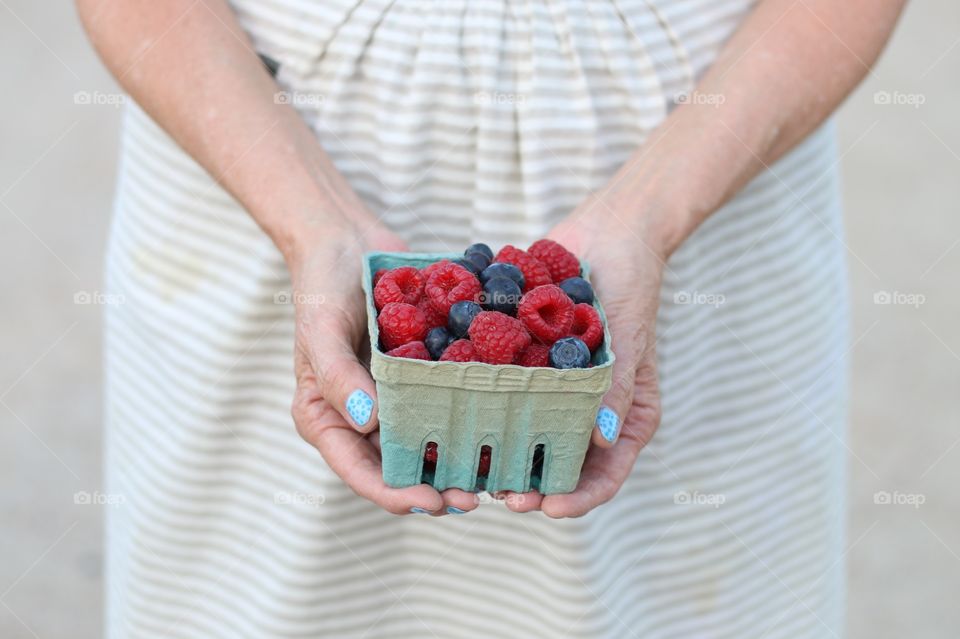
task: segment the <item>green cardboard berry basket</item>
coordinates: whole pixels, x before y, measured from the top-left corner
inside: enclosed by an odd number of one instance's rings
[[[606,319],[599,302],[594,302],[606,329],[604,343],[593,356],[593,368],[564,370],[503,365],[415,360],[388,356],[379,350],[379,336],[372,291],[372,276],[378,269],[405,266],[424,267],[439,260],[459,258],[459,254],[397,253],[375,252],[365,254],[362,286],[366,295],[371,352],[371,372],[377,387],[384,482],[393,487],[407,487],[427,482],[439,490],[454,487],[473,492],[506,490],[522,492],[537,490],[544,494],[571,492],[576,486],[601,399],[611,385],[613,356]],[[437,443],[438,457],[435,467],[425,472],[424,455],[429,442]],[[481,447],[490,446],[491,463],[486,477],[478,477]],[[588,266],[583,264],[583,277],[589,278]]]

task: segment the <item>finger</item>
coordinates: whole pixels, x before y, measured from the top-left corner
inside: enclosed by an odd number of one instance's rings
[[[514,512],[521,513],[531,512],[539,509],[543,498],[542,494],[536,491],[521,493],[510,491],[504,491],[503,498],[508,509]]]
[[[580,517],[596,507],[612,499],[629,473],[637,456],[636,449],[628,440],[624,439],[611,448],[592,447],[588,450],[578,484],[572,493],[548,495],[543,498],[539,506],[541,511],[549,517],[554,518]]]
[[[375,384],[368,371],[357,358],[353,348],[341,337],[331,330],[326,332],[322,327],[310,341],[310,360],[322,397],[338,411],[346,422],[360,432],[367,433],[378,427],[378,410],[376,389]]]
[[[454,488],[450,488],[440,492],[443,499],[446,513],[455,515],[464,514],[477,508],[479,501],[476,494]]]

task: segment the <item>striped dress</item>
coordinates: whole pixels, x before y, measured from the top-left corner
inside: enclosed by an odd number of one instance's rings
[[[134,104],[126,112],[116,206],[107,259],[107,286],[127,303],[109,307],[107,321],[106,484],[126,501],[108,514],[106,623],[109,637],[396,637],[783,638],[840,636],[843,631],[847,312],[843,244],[832,126],[817,131],[708,220],[671,259],[666,271],[657,333],[664,409],[661,427],[615,500],[580,519],[552,521],[538,513],[518,515],[491,501],[463,517],[394,517],[354,495],[296,433],[289,413],[292,391],[293,308],[284,302],[290,285],[280,254],[240,206]],[[524,244],[542,235],[617,170],[709,65],[752,7],[746,0],[236,0],[232,4],[258,51],[279,62],[279,92],[296,107],[367,205],[417,250],[456,250],[476,241]]]

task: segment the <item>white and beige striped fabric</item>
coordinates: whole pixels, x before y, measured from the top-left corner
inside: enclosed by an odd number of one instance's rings
[[[135,105],[126,113],[116,211],[107,261],[108,286],[127,301],[107,311],[107,487],[127,499],[108,518],[107,625],[110,637],[602,637],[673,638],[828,637],[843,634],[843,547],[846,312],[843,248],[832,130],[820,129],[708,221],[669,262],[658,329],[664,406],[663,424],[615,501],[578,520],[552,521],[538,514],[517,515],[492,502],[462,517],[393,517],[353,495],[296,434],[288,412],[292,391],[292,308],[274,299],[289,287],[281,257],[245,212]],[[751,7],[747,0],[234,0],[233,5],[258,50],[281,63],[277,81],[369,206],[418,250],[455,250],[475,241],[525,244],[541,235],[614,172],[706,68]]]

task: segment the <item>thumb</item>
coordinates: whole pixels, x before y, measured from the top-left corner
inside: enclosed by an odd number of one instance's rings
[[[653,349],[654,322],[643,322],[644,314],[637,312],[636,304],[626,299],[621,300],[613,299],[607,306],[607,317],[615,359],[613,367],[611,387],[604,397],[597,415],[592,440],[599,447],[611,447],[618,439],[624,422],[632,406],[636,389],[637,376],[646,352]]]
[[[378,425],[378,410],[376,388],[367,368],[360,363],[353,348],[343,338],[331,333],[324,333],[311,340],[309,360],[315,373],[320,392],[326,402],[338,411],[347,423],[359,431],[366,433],[375,429]]]

